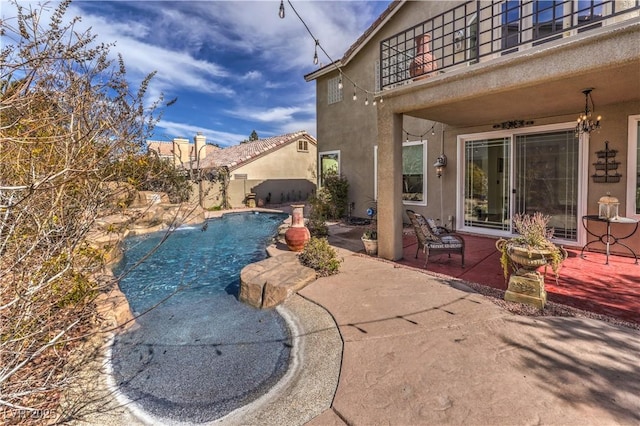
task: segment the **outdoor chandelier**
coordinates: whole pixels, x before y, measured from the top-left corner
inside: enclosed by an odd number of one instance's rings
[[[594,112],[595,108],[591,95],[593,88],[589,88],[582,91],[585,96],[585,111],[578,117],[577,121],[576,130],[576,134],[589,133],[600,128],[600,124],[601,116],[597,116],[595,123],[592,118],[592,113]]]

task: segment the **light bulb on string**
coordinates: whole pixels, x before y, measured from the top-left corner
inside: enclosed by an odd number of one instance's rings
[[[369,102],[368,99],[368,95],[365,100],[365,106],[368,106]]]
[[[318,65],[319,60],[318,58],[317,49],[319,42],[318,40],[315,40],[315,48],[313,60],[314,65]]]
[[[282,19],[284,19],[285,15],[285,10],[283,0],[281,0],[280,6],[279,9],[279,17]]]
[[[338,89],[341,90],[343,89],[342,77],[340,76],[338,84]]]
[[[353,101],[356,101],[357,100],[356,87],[354,83]]]
[[[376,106],[377,102],[375,96],[372,103],[373,106]]]

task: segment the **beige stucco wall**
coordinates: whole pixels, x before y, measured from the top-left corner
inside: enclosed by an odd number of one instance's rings
[[[317,149],[316,145],[310,142],[308,144],[308,151],[297,151],[297,142],[293,142],[275,151],[248,162],[235,169],[231,172],[232,178],[236,174],[246,174],[248,179],[306,179],[314,183],[316,179]]]
[[[227,191],[227,199],[233,209],[247,206],[247,193],[256,193],[256,203],[260,202],[266,205],[292,202],[305,201],[316,189],[317,146],[309,141],[307,145],[309,151],[298,151],[296,142],[291,143],[275,151],[247,163],[231,171],[231,178]],[[204,182],[200,185],[193,183],[192,202],[202,198],[202,206],[207,209],[222,205],[221,185],[216,183]],[[236,179],[234,175],[246,175],[247,179]]]
[[[597,104],[597,113],[603,115],[603,129],[591,137],[585,166],[589,167],[595,159],[595,152],[604,148],[604,139],[617,149],[623,177],[619,183],[597,184],[588,179],[586,185],[585,213],[597,213],[597,200],[608,191],[621,200],[620,212],[626,208],[626,173],[628,116],[640,113],[638,94],[626,93],[619,74],[633,74],[636,69],[640,80],[638,25],[635,21],[630,25],[592,32],[479,64],[472,67],[459,69],[399,88],[383,92],[384,102],[374,107],[364,105],[365,93],[357,89],[358,101],[352,101],[353,87],[344,77],[343,101],[327,105],[327,81],[339,74],[335,70],[317,78],[318,142],[319,152],[340,150],[341,172],[350,182],[350,201],[355,203],[355,216],[362,216],[374,196],[374,146],[378,146],[378,199],[379,252],[382,257],[396,259],[402,255],[400,226],[406,207],[401,200],[400,147],[405,138],[405,131],[415,135],[423,134],[436,121],[446,123],[443,134],[441,125],[435,126],[436,135],[427,134],[427,205],[408,207],[447,223],[449,216],[456,216],[458,186],[457,135],[493,131],[493,124],[512,119],[534,120],[534,126],[574,122],[584,102],[579,93],[585,87],[598,87],[595,98],[608,100]],[[380,41],[429,17],[455,6],[456,2],[408,2],[355,56],[342,70],[361,87],[373,91]],[[443,178],[437,179],[432,164],[442,151],[449,159]],[[640,233],[628,242],[636,251],[640,251]],[[612,92],[623,99],[617,101]]]

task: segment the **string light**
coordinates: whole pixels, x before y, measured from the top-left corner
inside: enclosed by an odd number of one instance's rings
[[[346,74],[341,69],[321,45],[318,40],[311,31],[306,22],[302,18],[293,5],[290,0],[286,0],[291,8],[315,42],[315,49],[313,62],[316,66],[319,62],[317,53],[318,47],[329,60],[329,63],[340,73],[340,77],[338,87],[341,91],[343,88],[343,83],[342,78],[343,76],[354,85],[354,90],[353,101],[357,100],[356,89],[362,90],[367,95],[367,99],[364,105],[368,105],[368,95],[371,95],[374,100],[374,106],[375,104],[375,96],[380,92],[370,91],[359,86]],[[281,0],[279,11],[279,17],[283,19],[285,17],[284,0]],[[383,103],[382,95],[378,102]]]
[[[319,42],[316,38],[315,43],[315,48],[313,60],[314,65],[318,65],[319,59],[318,60],[317,48],[319,44]]]
[[[373,106],[376,106],[377,102],[375,96],[372,103]]]
[[[409,137],[419,138],[422,143],[423,141],[424,136],[431,132],[431,135],[435,135],[435,127],[437,123],[435,121],[432,126],[422,134],[414,134],[410,133],[405,129],[403,127],[403,130],[406,134],[406,141],[409,142]],[[382,99],[380,99],[380,102],[382,102]]]
[[[369,103],[368,96],[365,98],[365,106],[368,106]]]

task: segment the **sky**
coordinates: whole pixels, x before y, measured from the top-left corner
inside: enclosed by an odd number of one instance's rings
[[[112,55],[122,54],[130,80],[137,87],[146,74],[157,71],[148,91],[149,103],[162,93],[166,101],[177,98],[176,102],[165,109],[152,137],[156,140],[171,140],[176,137],[193,138],[197,132],[202,132],[209,142],[224,147],[246,140],[254,129],[260,138],[304,130],[316,137],[315,81],[306,82],[303,76],[332,61],[318,48],[319,65],[313,63],[315,44],[314,40],[286,0],[284,20],[278,17],[280,0],[248,1],[77,1],[72,3],[65,18],[82,17],[81,26],[90,27],[100,42],[116,44],[111,50]],[[340,59],[349,47],[387,7],[390,1],[318,1],[290,0],[293,6],[333,61]],[[8,7],[2,7],[3,19],[11,15]]]

